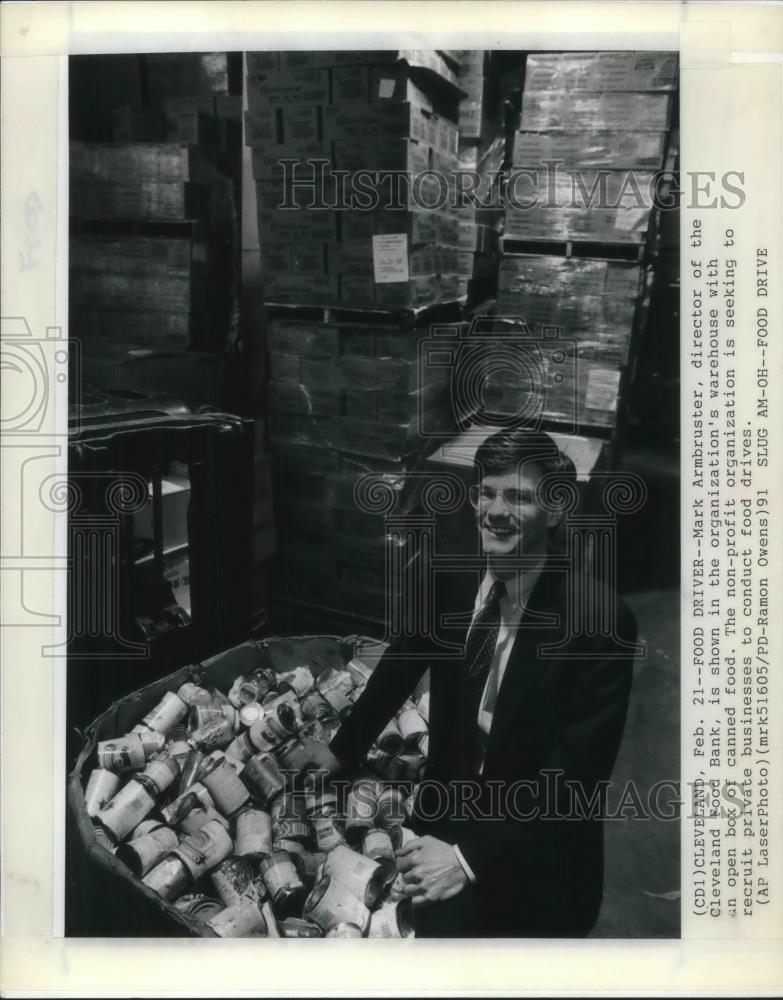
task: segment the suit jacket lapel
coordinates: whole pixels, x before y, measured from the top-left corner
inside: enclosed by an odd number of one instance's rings
[[[512,721],[518,708],[539,678],[548,668],[551,661],[541,660],[538,655],[539,644],[552,641],[554,630],[564,622],[562,571],[552,571],[549,560],[544,566],[524,611],[509,657],[499,691],[487,748],[487,756],[491,753],[494,746]]]

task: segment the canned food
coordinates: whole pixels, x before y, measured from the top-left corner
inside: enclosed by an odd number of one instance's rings
[[[309,823],[300,819],[290,818],[279,818],[272,821],[272,832],[275,839],[283,839],[295,841],[307,845],[311,840],[311,829]]]
[[[264,717],[265,712],[262,706],[257,702],[251,702],[243,706],[239,711],[239,721],[241,726],[248,728],[257,722],[261,721]]]
[[[303,698],[313,690],[314,686],[314,679],[312,673],[309,668],[300,666],[289,672],[279,675],[278,689],[281,694],[291,690],[298,698]]]
[[[195,748],[189,748],[187,755],[181,763],[181,768],[179,786],[180,793],[184,792],[196,783],[198,774],[202,763],[204,759],[203,753]]]
[[[289,854],[283,851],[274,851],[260,862],[259,870],[273,905],[274,911],[282,917],[294,915],[301,908],[305,895],[305,889],[298,872]]]
[[[324,936],[321,928],[316,924],[310,921],[295,917],[290,917],[279,922],[278,926],[281,936],[285,938],[314,938]]]
[[[327,691],[340,690],[346,695],[350,695],[355,686],[354,681],[350,673],[346,670],[337,670],[330,668],[319,674],[316,685],[317,689],[325,696]]]
[[[243,736],[238,738],[247,740],[252,749],[251,755],[255,752],[261,752],[268,753],[275,749],[279,744],[282,741],[280,737],[267,728],[267,720],[266,715],[262,720],[253,724]]]
[[[159,795],[168,789],[179,775],[179,765],[176,760],[167,756],[160,756],[148,763],[142,773],[142,777],[154,783]]]
[[[354,924],[350,923],[340,922],[331,927],[325,934],[325,938],[341,938],[345,939],[360,938],[364,936],[361,928]]]
[[[188,716],[188,724],[191,730],[197,730],[208,723],[225,718],[222,707],[210,703],[205,705],[201,704],[194,705],[189,709]]]
[[[405,742],[406,747],[414,747],[418,746],[418,737],[422,734],[426,734],[428,730],[427,724],[415,708],[411,707],[412,708],[404,709],[398,714],[397,721],[400,732]]]
[[[155,788],[151,782],[146,785],[133,778],[114,795],[104,808],[97,813],[95,819],[118,841],[123,840],[149,813],[155,805]]]
[[[305,901],[304,916],[318,925],[326,932],[336,925],[343,923],[350,923],[358,927],[363,935],[369,925],[371,911],[349,889],[326,874],[313,888]]]
[[[146,756],[140,735],[136,733],[131,733],[118,739],[102,741],[97,744],[97,762],[100,769],[116,772],[121,772],[129,770],[139,770],[143,768],[146,760]]]
[[[425,691],[420,696],[416,702],[416,707],[421,717],[427,722],[429,718],[430,698],[430,691]]]
[[[210,874],[210,879],[219,897],[225,906],[230,906],[237,902],[250,891],[253,881],[253,872],[251,864],[247,858],[229,857],[218,865]]]
[[[94,823],[93,826],[93,833],[97,843],[111,854],[116,854],[116,842],[106,829]]]
[[[145,836],[152,831],[161,827],[164,825],[159,819],[145,819],[131,832],[131,841]]]
[[[380,897],[386,884],[385,874],[379,864],[373,860],[355,852],[345,845],[339,845],[328,855],[324,868],[325,873],[340,884],[368,907],[373,907]]]
[[[273,821],[284,819],[306,819],[307,815],[307,807],[306,796],[300,792],[284,792],[275,800],[270,809],[270,814]]]
[[[344,720],[350,714],[353,704],[350,699],[341,688],[335,687],[322,692],[323,696],[339,719]]]
[[[400,846],[405,846],[412,841],[418,839],[418,835],[414,831],[407,827],[403,826],[399,828]]]
[[[143,884],[155,892],[165,900],[171,901],[176,899],[183,894],[193,881],[190,872],[181,859],[173,854],[166,857],[143,877]]]
[[[247,762],[241,774],[241,779],[253,795],[265,803],[271,802],[273,798],[285,788],[285,779],[280,770],[274,757],[269,754],[258,753]]]
[[[146,758],[150,759],[152,755],[156,754],[162,751],[165,747],[166,737],[161,733],[149,729],[144,726],[139,726],[134,728],[133,732],[140,737],[142,745]]]
[[[257,750],[249,741],[248,737],[248,733],[243,733],[235,738],[228,746],[225,751],[225,756],[227,760],[234,761],[239,764],[245,764]]]
[[[379,864],[384,873],[385,881],[387,885],[393,881],[397,873],[394,850],[390,836],[385,830],[373,829],[366,832],[363,843],[363,854]]]
[[[337,811],[338,797],[337,792],[327,785],[323,787],[324,788],[306,791],[304,797],[306,816],[310,817],[321,814],[325,810]]]
[[[96,815],[114,795],[120,783],[119,775],[103,768],[97,768],[91,771],[84,795],[86,813],[91,817]]]
[[[186,739],[179,739],[176,741],[169,741],[165,749],[166,754],[177,761],[180,766],[180,772],[184,763],[188,756],[192,751],[190,744]]]
[[[178,846],[179,840],[175,831],[166,826],[159,826],[155,829],[120,846],[117,851],[117,857],[138,877],[145,875],[175,848]]]
[[[306,885],[311,886],[322,876],[327,854],[321,851],[305,851],[298,855],[298,868],[301,877]]]
[[[381,828],[388,831],[402,824],[406,817],[404,810],[404,796],[399,789],[388,786],[381,791],[377,801],[376,820]]]
[[[319,720],[323,721],[329,719],[334,718],[334,713],[332,707],[323,697],[319,692],[313,691],[304,698],[301,703],[301,712],[304,719],[310,721]]]
[[[267,856],[272,852],[272,832],[271,819],[268,813],[252,808],[243,809],[235,818],[235,852],[237,856],[252,858]]]
[[[371,914],[368,936],[372,938],[405,938],[411,936],[414,928],[412,907],[408,899],[385,904]]]
[[[346,802],[346,815],[345,836],[349,843],[359,843],[362,839],[366,830],[374,827],[377,810],[378,788],[376,782],[363,779],[356,782],[351,789]]]
[[[260,674],[255,674],[240,683],[237,690],[238,699],[241,705],[245,705],[263,698],[269,690],[269,683],[267,678]]]
[[[210,751],[227,747],[232,741],[234,737],[234,731],[231,722],[225,718],[221,712],[220,718],[216,718],[195,730],[192,734],[191,739],[196,746],[203,751]]]
[[[298,734],[300,740],[310,740],[316,743],[328,743],[331,738],[331,731],[327,729],[321,720],[312,720],[301,727]]]
[[[320,812],[311,816],[311,823],[314,833],[317,846],[319,850],[328,852],[344,842],[344,836],[335,810],[325,807]]]
[[[352,679],[354,686],[363,688],[371,675],[371,669],[363,662],[360,659],[354,658],[346,664],[346,670]]]
[[[399,728],[394,720],[390,720],[378,736],[376,742],[379,748],[383,751],[393,756],[399,752],[404,747],[404,740]]]
[[[187,836],[173,852],[186,866],[195,880],[217,865],[233,851],[233,842],[226,828],[218,821],[210,820],[198,832]]]
[[[306,848],[301,842],[282,838],[278,839],[273,839],[273,851],[283,851],[290,855],[293,861],[297,863],[298,856],[305,853]]]
[[[244,805],[250,797],[250,792],[231,765],[224,759],[219,759],[212,764],[207,772],[202,775],[201,780],[212,796],[218,810],[222,812],[224,816],[229,817]]]
[[[141,721],[151,730],[167,735],[187,713],[189,707],[178,695],[171,692],[166,692],[161,700]]]
[[[212,694],[204,688],[192,682],[187,682],[180,687],[177,692],[177,696],[188,706],[199,705],[208,705],[212,700]]]
[[[161,820],[170,825],[175,825],[194,808],[201,807],[214,807],[215,803],[210,793],[202,783],[196,782],[186,791],[182,793],[170,803],[160,810]]]
[[[207,921],[207,925],[217,936],[225,938],[248,937],[259,937],[266,936],[267,932],[266,922],[258,905],[253,899],[244,898],[215,915]]]
[[[213,821],[218,823],[228,830],[228,820],[219,812],[213,807],[204,807],[197,805],[178,822],[177,827],[183,834],[190,835],[196,834],[208,823]]]
[[[206,923],[209,919],[224,909],[224,904],[219,900],[202,893],[187,893],[175,901],[173,905],[181,912],[197,920],[202,923]]]
[[[239,675],[234,681],[227,695],[229,703],[238,709],[243,705],[239,698],[239,691],[245,680],[244,676]]]

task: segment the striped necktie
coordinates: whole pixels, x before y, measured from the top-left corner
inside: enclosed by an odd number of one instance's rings
[[[501,622],[500,601],[507,591],[504,581],[494,581],[484,604],[474,619],[465,644],[463,669],[460,688],[460,720],[467,760],[473,761],[478,735],[478,710],[496,647]]]

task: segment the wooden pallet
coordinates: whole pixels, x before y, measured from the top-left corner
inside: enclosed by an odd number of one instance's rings
[[[456,300],[417,307],[394,309],[387,309],[372,307],[352,308],[338,305],[316,304],[297,304],[266,301],[262,304],[269,310],[273,318],[287,318],[304,322],[355,325],[387,326],[391,328],[408,327],[433,321],[450,322],[459,320],[467,300],[462,297]]]
[[[500,239],[501,253],[505,256],[540,254],[559,256],[567,258],[585,258],[626,262],[639,262],[643,259],[646,243],[615,243],[596,241],[581,241],[572,240],[566,241],[535,239],[522,239],[515,237],[505,236]]]

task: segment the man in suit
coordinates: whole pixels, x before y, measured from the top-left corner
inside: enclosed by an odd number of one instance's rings
[[[476,481],[470,494],[486,567],[480,572],[455,573],[434,585],[436,633],[393,641],[352,712],[328,746],[311,747],[310,763],[332,775],[361,761],[376,736],[413,690],[427,668],[430,672],[430,749],[425,777],[418,788],[412,823],[419,837],[397,853],[416,916],[417,937],[566,937],[587,935],[597,919],[603,888],[603,835],[601,817],[606,789],[623,732],[631,680],[637,626],[625,605],[599,581],[569,570],[552,558],[549,542],[563,515],[542,494],[555,495],[575,482],[574,466],[545,433],[513,428],[493,434],[478,448],[475,458]],[[593,623],[611,624],[611,629],[580,628],[578,621],[586,608]]]

